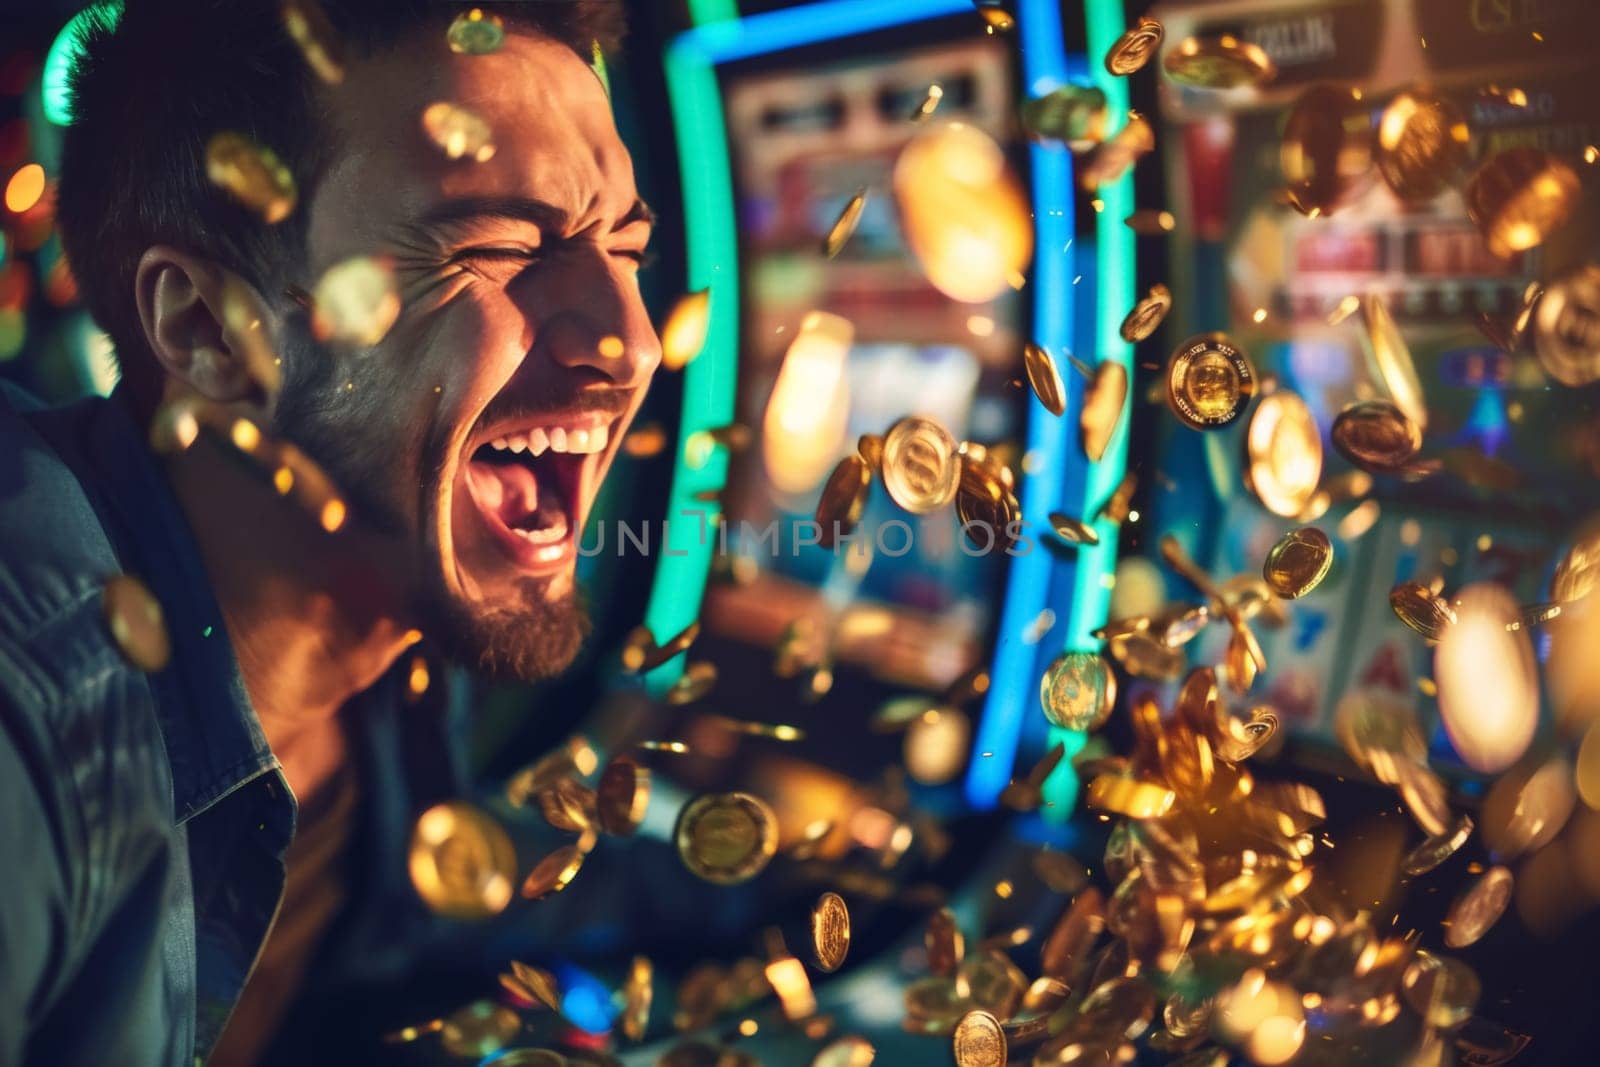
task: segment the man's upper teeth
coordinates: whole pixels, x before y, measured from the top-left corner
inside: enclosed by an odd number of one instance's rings
[[[513,434],[493,439],[490,443],[495,450],[519,453],[526,451],[535,456],[541,455],[546,451],[576,454],[596,453],[605,449],[609,441],[609,428],[603,424],[594,428],[539,427],[522,434]]]

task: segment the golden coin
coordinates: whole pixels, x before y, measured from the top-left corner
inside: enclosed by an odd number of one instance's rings
[[[1114,135],[1100,145],[1079,169],[1078,179],[1081,189],[1091,192],[1118,180],[1141,158],[1153,150],[1155,141],[1153,127],[1142,115],[1130,110],[1127,123]]]
[[[973,1006],[991,1013],[998,1018],[1010,1018],[1015,1014],[1028,984],[1027,976],[1010,959],[1002,947],[990,946],[973,955],[969,955],[960,968],[956,979],[958,991],[965,990]],[[1031,936],[1031,931],[1024,930],[1023,942]]]
[[[1397,95],[1385,109],[1378,123],[1376,138],[1376,158],[1381,175],[1401,201],[1414,203],[1431,200],[1452,181],[1458,168],[1465,162],[1470,135],[1466,122],[1453,104],[1441,97],[1420,91],[1409,91]]]
[[[1280,390],[1262,398],[1249,421],[1246,433],[1246,484],[1268,510],[1283,517],[1292,518],[1300,514],[1312,500],[1321,477],[1323,458],[1321,436],[1309,407],[1296,393]]]
[[[822,248],[825,257],[831,259],[836,256],[854,232],[862,215],[867,197],[867,190],[863,188],[849,199],[832,225],[824,240]]]
[[[776,852],[778,833],[776,815],[764,801],[747,793],[731,792],[703,795],[691,801],[680,814],[674,834],[677,850],[686,867],[702,880],[723,885],[732,885],[748,881],[763,870]]]
[[[285,30],[298,47],[307,63],[323,82],[331,85],[341,83],[344,75],[342,43],[317,0],[284,0],[281,11]]]
[[[1004,149],[987,133],[964,121],[925,126],[901,149],[893,168],[892,185],[905,242],[930,283],[947,297],[965,303],[984,303],[1010,290],[1030,264],[1033,252],[1033,226],[1025,190],[1009,166]]]
[[[1355,466],[1371,473],[1393,473],[1402,469],[1416,455],[1422,444],[1422,430],[1395,404],[1386,400],[1366,400],[1350,404],[1336,417],[1330,431],[1330,436],[1336,450]]]
[[[1276,76],[1276,67],[1265,51],[1257,45],[1242,41],[1233,35],[1224,34],[1208,38],[1188,37],[1170,50],[1163,59],[1164,70],[1171,80],[1187,87],[1210,89],[1229,89],[1266,84]]]
[[[1105,69],[1114,76],[1126,76],[1142,69],[1155,54],[1163,40],[1164,30],[1160,22],[1150,17],[1140,17],[1136,25],[1124,32],[1108,51],[1104,59]]]
[[[977,8],[979,14],[986,24],[986,29],[990,32],[1007,32],[1014,29],[1016,23],[1014,17],[1004,9],[996,4],[988,3],[980,1]]]
[[[1099,543],[1099,536],[1092,527],[1075,518],[1059,512],[1053,512],[1048,516],[1052,528],[1058,537],[1069,543],[1094,545]]]
[[[595,807],[595,797],[593,791],[568,777],[554,782],[538,791],[535,798],[547,822],[554,828],[571,832],[581,832],[591,826]]]
[[[1102,775],[1089,782],[1085,796],[1085,803],[1092,807],[1135,819],[1157,818],[1169,811],[1176,799],[1174,791],[1156,783],[1118,775]]]
[[[811,925],[816,964],[822,971],[830,973],[835,971],[842,965],[849,949],[851,937],[850,916],[845,901],[837,893],[827,892],[820,897],[812,912]]]
[[[487,14],[476,7],[454,17],[447,31],[447,43],[453,53],[472,55],[487,55],[499,50],[504,42],[505,36],[502,19],[495,14]]]
[[[1111,671],[1103,658],[1092,652],[1069,652],[1056,658],[1043,674],[1040,684],[1040,700],[1046,717],[1053,724],[1067,729],[1083,731],[1093,730],[1102,725],[1111,710],[1105,699]]]
[[[581,1067],[590,1061],[582,1060],[573,1060],[553,1050],[532,1048],[522,1048],[507,1051],[491,1060],[498,1067]]]
[[[1393,762],[1390,772],[1394,777],[1402,801],[1416,824],[1432,837],[1442,835],[1449,831],[1451,815],[1445,786],[1435,773],[1423,763],[1402,759]]]
[[[141,671],[154,672],[164,669],[171,657],[171,646],[160,605],[148,588],[138,579],[121,573],[107,580],[102,592],[102,611],[110,634],[124,658]]]
[[[1571,603],[1584,599],[1600,585],[1600,521],[1592,521],[1583,527],[1573,539],[1571,546],[1556,567],[1550,582],[1550,596],[1558,603]]]
[[[1529,146],[1503,150],[1484,163],[1470,178],[1464,191],[1468,214],[1483,235],[1491,253],[1505,259],[1539,245],[1566,222],[1581,199],[1582,183],[1573,168],[1553,155]]]
[[[1056,893],[1074,895],[1082,891],[1089,883],[1089,873],[1083,864],[1067,853],[1046,849],[1042,849],[1033,855],[1032,869],[1049,890]]]
[[[621,653],[621,661],[624,669],[630,672],[637,672],[642,670],[648,654],[656,647],[653,634],[647,626],[641,625],[633,629],[626,638]]]
[[[668,370],[680,370],[699,355],[705,344],[709,321],[710,289],[702,289],[687,294],[677,300],[668,315],[661,330],[662,367]]]
[[[1587,386],[1600,379],[1600,266],[1590,263],[1550,283],[1539,297],[1532,313],[1534,351],[1547,375],[1561,384],[1571,387]]]
[[[1071,84],[1059,87],[1045,96],[1033,98],[1025,102],[1021,110],[1021,123],[1029,136],[1038,140],[1063,142],[1074,151],[1083,152],[1104,140],[1108,116],[1105,93],[1096,87]]]
[[[514,989],[520,995],[556,1012],[561,1012],[562,997],[555,977],[547,971],[512,959],[511,964],[511,975],[502,975],[502,984]],[[504,982],[505,978],[511,978],[511,983]]]
[[[1354,182],[1370,168],[1372,136],[1368,109],[1358,91],[1342,86],[1321,85],[1307,89],[1297,100],[1286,119],[1279,154],[1282,172],[1295,204],[1302,213],[1329,214]]]
[[[1159,236],[1172,232],[1176,226],[1175,216],[1169,211],[1154,209],[1139,209],[1123,220],[1127,226],[1142,236]]]
[[[651,645],[645,652],[639,669],[647,671],[661,666],[685,651],[697,640],[701,628],[697,619],[660,646]]]
[[[1512,873],[1502,865],[1488,870],[1453,903],[1444,922],[1445,928],[1444,943],[1451,948],[1463,948],[1474,944],[1497,922],[1511,900],[1514,882]]]
[[[1024,366],[1031,389],[1042,405],[1054,415],[1062,415],[1065,409],[1065,391],[1060,373],[1050,353],[1039,345],[1029,342],[1024,347]]]
[[[537,900],[565,889],[578,874],[587,856],[587,851],[577,844],[560,847],[540,860],[524,881],[520,891],[524,899]]]
[[[934,113],[942,99],[944,91],[941,85],[934,83],[929,86],[924,98],[913,112],[911,116],[911,122],[920,122],[928,118]]]
[[[1473,1014],[1481,995],[1481,983],[1470,967],[1458,960],[1419,951],[1404,973],[1400,988],[1407,1002],[1423,1019],[1427,1025],[1447,1030],[1462,1024]]]
[[[1263,578],[1275,594],[1286,599],[1296,599],[1309,593],[1319,585],[1329,572],[1333,559],[1332,545],[1326,534],[1314,527],[1304,527],[1288,533],[1274,545],[1263,565]]]
[[[1220,333],[1192,336],[1173,351],[1166,368],[1166,395],[1169,408],[1187,425],[1194,429],[1205,430],[1228,425],[1238,418],[1255,391],[1256,381],[1253,369],[1244,351]]]
[[[642,821],[647,810],[651,791],[650,771],[629,757],[619,757],[611,762],[601,774],[596,791],[597,814],[600,828],[613,835],[627,835],[633,833]]]
[[[1172,306],[1172,295],[1165,285],[1157,283],[1151,287],[1147,294],[1127,313],[1118,331],[1124,340],[1133,343],[1144,340],[1153,334],[1168,314]]]
[[[477,162],[486,162],[493,157],[497,149],[493,141],[493,130],[486,121],[471,111],[452,103],[440,101],[425,107],[421,117],[422,128],[432,142],[451,160],[466,159]]]
[[[355,256],[334,265],[321,276],[313,290],[312,331],[317,340],[355,347],[368,347],[378,344],[388,332],[401,311],[401,302],[397,283],[388,257]]]
[[[622,1015],[622,1031],[629,1040],[636,1042],[643,1040],[648,1027],[649,1014],[653,996],[653,967],[648,957],[634,956],[622,989],[624,1004]]]
[[[958,1067],[1004,1067],[1007,1061],[1007,1043],[999,1021],[987,1011],[975,1010],[963,1015],[956,1027],[953,1039],[954,1058]]]
[[[1108,641],[1107,648],[1113,658],[1134,676],[1158,680],[1172,680],[1182,674],[1186,658],[1182,651],[1147,633],[1134,632],[1114,636]]]
[[[1369,293],[1361,302],[1367,337],[1374,361],[1396,407],[1422,432],[1427,431],[1428,415],[1421,384],[1408,345],[1380,297]]]
[[[225,131],[213,136],[207,144],[206,170],[209,180],[229,193],[244,206],[258,214],[268,225],[281,221],[293,211],[297,196],[293,175],[271,150],[240,133]]]
[[[927,712],[911,724],[903,742],[903,764],[912,779],[924,785],[944,784],[954,778],[965,766],[969,755],[971,732],[970,720],[965,714],[955,708],[942,708]]]
[[[683,675],[678,678],[668,690],[665,697],[668,704],[680,706],[696,702],[707,696],[715,686],[718,677],[715,665],[707,661],[698,661],[687,665]]]
[[[868,433],[860,436],[857,442],[857,454],[867,463],[869,470],[875,472],[881,469],[884,444],[884,439],[882,435]]]
[[[1454,610],[1445,599],[1426,586],[1414,581],[1408,581],[1399,584],[1390,591],[1389,600],[1395,615],[1410,628],[1427,639],[1437,641],[1456,619]]]
[[[865,1039],[858,1036],[847,1036],[833,1042],[818,1052],[811,1063],[811,1067],[870,1067],[875,1058],[875,1048]]]
[[[1236,693],[1245,693],[1250,689],[1258,672],[1265,669],[1264,656],[1253,631],[1242,619],[1239,624],[1233,627],[1225,652],[1223,666],[1223,677]]]
[[[1130,514],[1132,502],[1138,486],[1137,475],[1131,470],[1126,472],[1122,480],[1100,510],[1097,520],[1103,517],[1115,523],[1120,523],[1126,520]]]
[[[1501,773],[1522,757],[1533,739],[1539,716],[1539,672],[1532,642],[1527,630],[1513,627],[1520,617],[1519,604],[1503,586],[1482,582],[1463,589],[1455,599],[1456,622],[1444,631],[1435,650],[1434,673],[1440,717],[1454,749],[1468,766],[1486,774]]]
[[[858,453],[847,456],[838,463],[822,489],[815,515],[822,547],[832,548],[840,537],[846,536],[854,531],[859,522],[867,502],[872,478],[872,467]]]
[[[439,1030],[441,1046],[446,1053],[453,1056],[477,1059],[489,1056],[499,1051],[516,1036],[522,1027],[521,1018],[509,1008],[486,1001],[477,1001],[458,1010],[443,1020]]]
[[[961,472],[961,463],[955,440],[943,426],[931,418],[913,415],[898,420],[885,435],[882,465],[882,475],[885,488],[893,500],[906,510],[915,514],[926,514],[948,505],[955,497]]]
[[[452,801],[432,806],[417,819],[410,842],[408,863],[411,880],[420,897],[432,911],[448,918],[471,920],[488,918],[504,910],[511,898],[516,870],[516,853],[504,829],[486,813],[466,802]]]
[[[1091,462],[1099,462],[1111,440],[1120,421],[1126,401],[1128,388],[1127,370],[1116,360],[1108,359],[1101,362],[1095,369],[1094,375],[1086,389],[1080,417],[1080,442],[1085,455]]]
[[[1335,710],[1335,733],[1345,750],[1357,764],[1371,771],[1385,784],[1396,784],[1398,779],[1397,765],[1422,762],[1426,755],[1426,741],[1411,705],[1384,691],[1372,689],[1352,689],[1339,700]]]
[[[798,728],[788,724],[775,724],[737,719],[725,716],[712,714],[704,716],[705,720],[730,732],[762,737],[768,737],[785,741],[798,741],[804,738],[804,732]]]
[[[1462,814],[1456,823],[1442,834],[1430,836],[1406,854],[1402,861],[1401,869],[1407,876],[1416,877],[1432,871],[1456,853],[1468,840],[1475,825],[1469,816]]]
[[[924,944],[928,958],[929,969],[935,976],[948,977],[954,974],[965,954],[965,941],[953,912],[948,908],[940,908],[931,915],[924,936]]]

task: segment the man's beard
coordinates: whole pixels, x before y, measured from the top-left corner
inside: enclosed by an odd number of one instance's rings
[[[443,572],[445,562],[420,531],[436,529],[440,496],[438,488],[447,443],[443,434],[432,434],[418,444],[397,450],[371,440],[355,441],[330,417],[341,410],[340,392],[334,384],[335,355],[298,328],[282,342],[285,372],[273,420],[273,435],[295,444],[316,462],[342,493],[355,522],[381,535],[410,543],[415,564],[410,573],[393,577],[402,586],[401,597],[427,638],[451,660],[496,679],[532,681],[557,675],[574,661],[590,628],[589,615],[576,590],[554,601],[544,598],[548,585],[557,579],[526,577],[516,582],[515,607],[490,607],[465,601],[452,591]],[[402,503],[384,493],[385,486],[420,483],[415,529],[407,522]],[[395,461],[415,466],[420,478],[393,478]]]

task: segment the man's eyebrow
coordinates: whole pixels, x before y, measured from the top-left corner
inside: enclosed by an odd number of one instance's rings
[[[555,230],[564,229],[569,220],[569,214],[563,209],[537,198],[509,196],[455,198],[441,202],[426,212],[414,225],[426,231],[487,222],[524,222]],[[627,212],[617,220],[613,228],[619,229],[641,221],[653,226],[657,220],[654,212],[641,198],[635,200]]]

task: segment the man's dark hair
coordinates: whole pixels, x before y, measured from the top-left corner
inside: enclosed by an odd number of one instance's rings
[[[157,404],[162,377],[147,349],[134,301],[133,281],[139,257],[152,245],[163,243],[220,262],[275,299],[304,257],[305,205],[329,156],[318,103],[324,87],[284,28],[284,0],[125,0],[120,17],[110,4],[91,13],[70,81],[72,121],[64,136],[57,212],[65,249],[87,307],[115,345],[132,401],[146,414]],[[533,30],[569,47],[587,62],[596,48],[613,52],[625,31],[622,0],[537,0],[461,3],[444,0],[319,0],[347,55],[359,56],[396,46],[416,33],[437,32],[443,49],[445,30],[454,16],[476,6],[512,27]],[[274,151],[296,178],[300,204],[287,219],[269,226],[207,180],[205,151],[211,136],[222,131],[243,132]],[[302,8],[317,0],[293,0]]]

